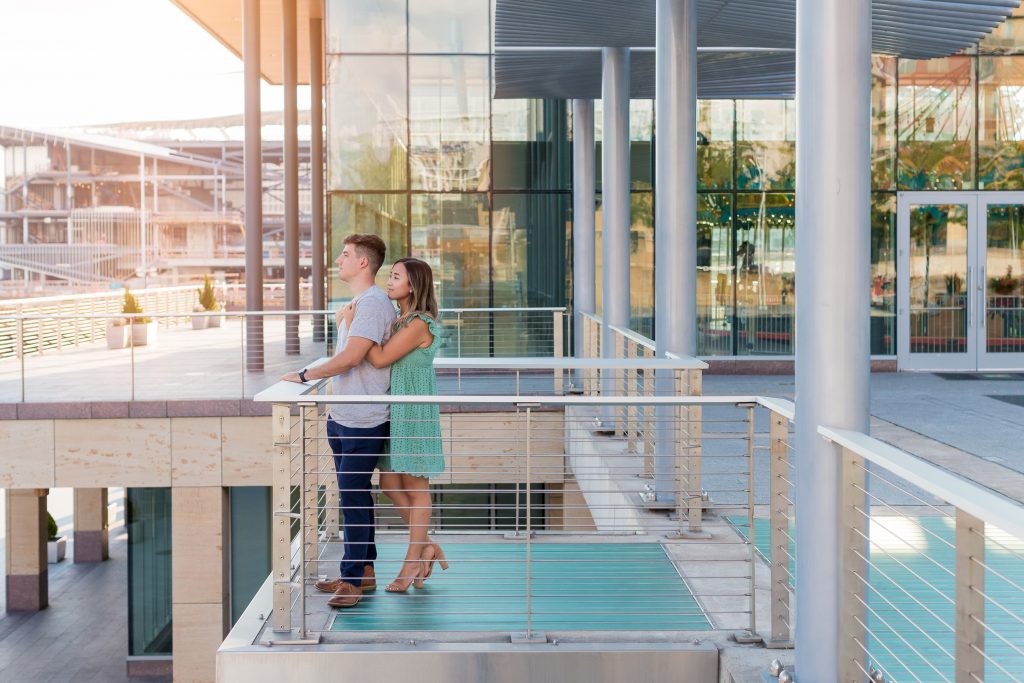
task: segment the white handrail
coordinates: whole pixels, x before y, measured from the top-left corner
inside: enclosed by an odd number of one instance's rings
[[[1024,540],[1024,507],[980,485],[952,474],[946,470],[860,432],[819,426],[818,433],[830,441],[890,471],[910,483],[958,508],[1019,538]]]

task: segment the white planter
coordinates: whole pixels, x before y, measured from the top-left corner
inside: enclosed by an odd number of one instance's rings
[[[191,318],[192,326],[193,330],[201,330],[211,326],[210,323],[211,318],[204,315],[193,315]]]
[[[208,317],[208,321],[207,326],[211,328],[219,328],[222,324],[223,316],[219,314],[217,315],[212,315]]]
[[[155,344],[157,340],[157,323],[155,321],[148,323],[135,323],[131,325],[131,338],[133,346],[143,346],[149,344]]]
[[[127,347],[129,338],[129,329],[127,325],[121,325],[119,326],[109,325],[106,332],[107,344],[109,349],[119,349]]]
[[[67,538],[63,536],[52,541],[48,541],[48,563],[53,564],[60,562],[65,558]]]

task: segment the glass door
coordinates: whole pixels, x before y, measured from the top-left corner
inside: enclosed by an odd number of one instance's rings
[[[978,200],[978,212],[981,228],[978,232],[978,275],[973,294],[980,312],[977,329],[978,369],[1024,369],[1024,193],[1011,192],[980,194]]]
[[[977,366],[977,318],[976,303],[970,295],[977,269],[973,266],[977,250],[977,199],[974,193],[900,193],[898,197],[898,337],[897,349],[900,369],[913,370],[974,370]]]

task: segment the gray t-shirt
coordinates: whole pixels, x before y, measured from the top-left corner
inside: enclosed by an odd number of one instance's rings
[[[353,299],[356,307],[350,330],[343,324],[338,330],[337,352],[343,350],[349,338],[354,336],[368,339],[377,344],[382,344],[390,337],[393,324],[396,318],[395,308],[383,290],[375,285]],[[379,395],[388,393],[390,385],[390,367],[376,369],[364,358],[358,365],[334,377],[332,383],[332,393],[339,395]],[[385,404],[335,404],[330,407],[330,418],[346,427],[366,428],[377,426],[389,420],[389,406]]]

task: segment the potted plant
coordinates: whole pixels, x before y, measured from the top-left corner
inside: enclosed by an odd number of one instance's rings
[[[147,317],[132,317],[131,322],[131,342],[133,346],[142,346],[156,342],[157,332],[156,322]],[[127,315],[133,314],[137,315],[144,312],[137,299],[127,288],[121,312]]]
[[[201,310],[209,313],[213,313],[220,310],[220,306],[216,299],[212,283],[207,274],[204,278],[203,288],[197,290],[199,297],[199,304],[201,308],[197,307],[197,311]],[[207,316],[199,316],[206,320],[205,326],[216,328],[221,326],[222,315],[209,315]],[[196,316],[193,316],[193,323],[194,329]]]
[[[109,349],[117,349],[126,348],[129,342],[129,328],[127,320],[123,318],[116,318],[109,322],[106,333],[107,344]]]
[[[1018,284],[1018,280],[1013,275],[1012,266],[1007,266],[1005,275],[989,278],[988,284],[990,291],[997,296],[993,297],[991,306],[995,308],[1011,308],[1015,306],[1015,302],[1012,296]]]
[[[51,514],[47,512],[48,524],[48,563],[54,564],[63,560],[65,556],[67,539],[63,536],[59,536],[59,528]]]

